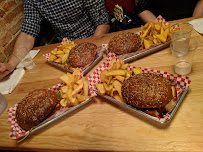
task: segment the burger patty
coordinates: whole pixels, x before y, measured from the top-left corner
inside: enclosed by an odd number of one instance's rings
[[[110,51],[112,51],[116,54],[118,55],[132,52],[137,51],[138,49],[141,45],[141,40],[140,36],[131,32],[126,32],[128,33],[121,33],[113,37],[109,42],[108,46]]]
[[[95,57],[96,53],[97,46],[95,44],[91,43],[90,43],[84,42],[86,43],[82,43],[77,45],[70,50],[69,57],[69,63],[70,63],[72,67],[83,67],[93,62]]]
[[[123,84],[121,89],[123,98],[126,102],[126,103],[138,108],[159,108],[163,107],[171,101],[173,97],[172,92],[171,86],[170,82],[167,81],[167,79],[159,75],[152,73],[143,73],[130,77],[129,79],[125,80]]]
[[[46,118],[52,111],[56,106],[57,102],[57,97],[56,93],[50,90],[44,89],[39,89],[31,92],[28,95],[24,97],[17,107],[16,114],[16,119],[21,128],[25,130],[29,130],[34,126],[36,126]]]

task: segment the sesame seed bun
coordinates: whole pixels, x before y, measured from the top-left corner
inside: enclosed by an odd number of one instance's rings
[[[159,75],[152,73],[142,73],[133,76],[126,80],[124,82],[121,89],[123,98],[126,102],[126,103],[138,108],[159,108],[163,107],[171,101],[173,97],[172,92],[171,85],[169,81],[165,78]]]
[[[85,43],[81,43],[77,45],[70,50],[69,56],[68,60],[69,58],[69,63],[70,63],[72,67],[76,68],[77,67],[84,67],[89,64],[93,62],[95,58],[97,47],[96,45],[92,43],[84,42]]]
[[[109,46],[109,51],[113,51],[114,53],[118,55],[123,54],[124,54],[137,51],[141,45],[141,40],[140,36],[134,33],[130,32],[122,32],[124,33],[120,33],[116,35],[109,41],[108,46],[109,44],[108,48]]]
[[[31,92],[23,98],[21,102],[18,104],[16,112],[16,118],[18,123],[21,127],[21,128],[25,130],[29,130],[33,127],[36,126],[45,119],[46,119],[49,114],[53,111],[56,106],[57,102],[57,98],[58,98],[55,92],[52,91],[47,89],[38,89]]]

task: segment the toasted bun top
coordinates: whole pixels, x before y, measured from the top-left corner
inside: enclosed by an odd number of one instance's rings
[[[110,51],[112,51],[117,54],[120,55],[118,54],[123,54],[133,52],[138,50],[138,49],[141,45],[141,40],[140,36],[136,34],[131,32],[125,32],[127,33],[122,32],[124,33],[120,33],[112,38],[109,42],[108,46]]]
[[[138,108],[159,108],[163,107],[170,102],[173,97],[172,95],[172,91],[170,82],[167,81],[167,79],[159,75],[152,73],[143,73],[130,77],[129,79],[125,80],[123,84],[121,89],[123,98],[126,102],[126,103]]]
[[[72,67],[83,67],[93,62],[95,58],[97,46],[96,45],[92,43],[84,42],[85,43],[81,43],[77,45],[70,50],[69,56],[68,60],[69,58],[69,63],[70,63]]]
[[[16,118],[19,125],[25,130],[30,130],[32,127],[37,125],[45,119],[52,111],[55,107],[57,103],[57,98],[58,98],[55,92],[52,91],[47,89],[38,89],[31,92],[23,98],[21,102],[18,104],[16,112]]]

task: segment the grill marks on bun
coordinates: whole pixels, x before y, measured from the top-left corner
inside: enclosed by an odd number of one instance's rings
[[[118,55],[132,52],[137,51],[138,49],[141,45],[141,40],[140,36],[136,34],[131,32],[126,32],[128,33],[121,33],[113,37],[109,42],[108,46],[110,51],[111,51]]]
[[[171,86],[170,82],[167,81],[167,79],[159,75],[152,73],[143,73],[130,77],[129,79],[125,80],[122,86],[122,95],[126,103],[138,108],[159,108],[163,107],[171,101],[173,97],[172,92]]]
[[[58,97],[57,97],[56,93],[50,90],[46,89],[38,89],[31,92],[26,96],[24,97],[17,107],[16,114],[16,118],[18,123],[21,127],[21,128],[25,130],[29,130],[34,126],[36,126],[41,122],[53,111],[56,106]]]

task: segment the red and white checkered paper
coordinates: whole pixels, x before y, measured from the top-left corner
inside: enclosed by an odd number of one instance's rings
[[[179,75],[173,74],[171,74],[167,72],[156,70],[145,68],[138,67],[141,68],[144,73],[155,73],[160,75],[166,78],[171,80],[171,83],[175,85],[177,92],[178,100],[184,90],[188,87],[191,82],[191,78],[190,78],[186,76]],[[100,83],[101,82],[100,75],[101,72],[108,67],[113,58],[116,58],[118,62],[119,58],[115,53],[111,52],[109,52],[107,56],[107,60],[100,65],[88,78],[90,90],[96,94],[97,90],[96,87],[96,83]],[[168,120],[170,116],[170,112],[171,112],[170,110],[169,113],[163,118],[158,117],[154,117],[149,115],[149,117],[153,117],[153,119],[155,119],[160,122],[164,122]],[[134,66],[129,66],[128,69],[129,70],[131,71],[132,68],[138,68]],[[173,110],[172,108],[171,110]]]
[[[18,104],[18,103],[12,106],[12,107],[8,109],[8,121],[11,125],[11,132],[9,134],[10,137],[14,139],[17,139],[23,136],[28,133],[30,132],[28,131],[26,131],[21,128],[18,124],[16,119],[15,118],[16,111]],[[71,106],[70,108],[66,108],[62,107],[61,109],[56,112],[50,117],[42,122],[41,124],[46,122],[50,120],[55,118],[71,109]],[[66,84],[62,82],[50,88],[47,89],[49,89],[56,92],[57,93],[61,88],[61,87],[65,85]],[[90,96],[86,101],[82,101],[85,102],[96,95],[95,92],[89,89]],[[80,71],[81,73],[81,77],[83,77],[82,75],[82,71]],[[37,128],[37,127],[38,126],[34,127]],[[78,104],[77,106],[79,106]]]
[[[95,60],[99,57],[103,55],[101,49],[102,47],[101,46],[97,48],[97,53],[95,57]],[[52,54],[50,53],[46,53],[48,54],[43,54],[44,58],[48,61],[49,61],[49,56]],[[72,41],[68,40],[70,39],[64,38],[63,39],[60,45],[61,45],[65,42],[69,43]],[[90,64],[89,64],[84,67],[79,68],[83,71],[88,68]],[[54,64],[53,65],[57,64],[58,66],[64,68],[62,64],[57,63],[53,62]],[[55,49],[57,49],[56,47]]]
[[[148,49],[143,49],[142,47],[137,51],[129,53],[118,55],[119,58],[123,59],[123,60],[128,58],[134,56],[141,54],[149,50],[149,52],[152,48],[156,48],[158,46],[166,44],[167,42],[163,43],[155,44],[151,45]],[[160,15],[156,18],[155,22],[164,22],[165,25],[171,25],[166,21],[165,20],[161,15]],[[108,51],[109,53],[108,44],[104,44],[102,46],[105,50],[106,48],[107,53]],[[140,35],[142,34],[142,31],[140,31],[135,34]]]

